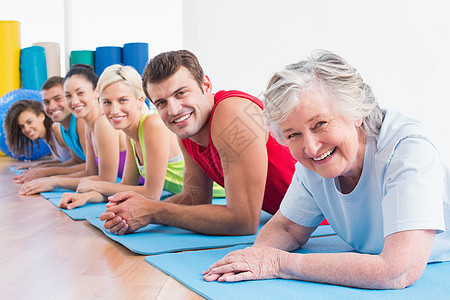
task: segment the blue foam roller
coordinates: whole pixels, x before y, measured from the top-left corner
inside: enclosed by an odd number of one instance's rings
[[[148,43],[128,43],[123,45],[123,64],[131,66],[135,68],[142,77],[143,70],[148,60],[149,56]]]
[[[42,85],[47,79],[47,68],[46,63],[45,48],[38,46],[34,46],[30,47],[21,49],[20,62],[20,66],[22,82],[23,89],[28,89],[40,91]]]
[[[109,46],[105,46],[103,47],[97,47],[95,53],[95,71],[98,76],[100,76],[104,70],[106,68],[111,65],[116,64],[121,64],[122,62],[122,48],[120,47]]]
[[[25,99],[26,100],[35,100],[42,101],[41,95],[39,91],[24,89],[16,89],[4,95],[0,99],[0,121],[3,127],[4,120],[9,109],[12,104],[17,101]],[[4,130],[0,130],[0,149],[5,155],[21,160],[29,159],[30,160],[35,160],[43,157],[50,154],[50,149],[46,143],[41,138],[39,141],[39,148],[35,142],[33,142],[33,153],[31,157],[21,156],[16,156],[11,153],[6,143],[6,136]]]

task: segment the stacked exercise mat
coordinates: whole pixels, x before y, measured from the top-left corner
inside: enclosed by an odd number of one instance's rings
[[[19,100],[26,99],[42,101],[39,92],[42,85],[49,77],[61,75],[61,68],[60,45],[54,42],[34,42],[31,47],[21,48],[20,37],[20,21],[0,21],[0,120],[3,125],[4,118],[11,104]],[[93,66],[97,75],[100,76],[104,69],[113,64],[122,64],[134,67],[141,75],[149,56],[147,43],[125,43],[123,47],[109,46],[97,47],[95,51],[91,50],[80,50],[72,51],[70,57],[70,65],[72,66],[77,63],[83,63]],[[0,156],[7,155],[17,159],[27,159],[34,160],[50,154],[50,150],[44,142],[39,141],[40,148],[34,142],[33,157],[15,157],[9,152],[6,144],[3,130],[0,132]]]
[[[97,47],[95,51],[89,50],[80,50],[72,51],[70,57],[70,65],[72,66],[78,63],[81,63],[93,66],[97,75],[100,76],[104,69],[109,66],[115,64],[121,64],[134,67],[139,73],[141,75],[149,57],[148,43],[127,43],[122,46],[124,47],[112,46],[107,46]]]

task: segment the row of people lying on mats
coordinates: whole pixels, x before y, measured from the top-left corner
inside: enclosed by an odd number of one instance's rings
[[[450,147],[447,139],[420,122],[397,112],[381,109],[370,88],[363,80],[359,72],[339,56],[325,50],[315,51],[310,58],[288,66],[273,75],[267,87],[263,102],[241,91],[220,91],[213,94],[211,81],[204,73],[195,55],[185,50],[162,53],[151,59],[145,69],[142,79],[136,76],[136,85],[130,83],[129,67],[113,66],[105,70],[98,83],[84,78],[85,67],[74,67],[66,76],[63,87],[67,104],[77,118],[85,119],[86,127],[86,173],[93,165],[95,153],[98,157],[98,172],[90,178],[52,177],[25,182],[20,191],[23,195],[60,187],[77,188],[77,194],[63,196],[61,205],[70,208],[78,203],[109,200],[106,211],[100,215],[106,229],[118,234],[129,233],[151,223],[165,224],[211,235],[240,235],[256,233],[261,209],[274,215],[258,234],[252,247],[230,253],[203,273],[206,281],[235,281],[274,278],[297,279],[372,289],[403,288],[412,284],[419,278],[428,262],[450,260]],[[327,220],[337,234],[358,252],[352,253],[298,254],[288,252],[305,245],[314,229]],[[181,191],[162,201],[158,201],[168,179],[167,175],[171,159],[179,157],[179,148],[184,158],[183,184],[179,186]],[[118,170],[122,132],[127,136],[124,175],[120,184],[113,184]],[[213,181],[225,188],[227,205],[212,205]],[[142,117],[143,97],[138,90],[144,93],[156,108],[159,114]],[[115,162],[115,166],[105,166],[110,173],[104,174],[101,149]],[[110,125],[116,129],[100,135],[97,127]],[[144,187],[137,186],[139,175],[146,175]],[[97,90],[104,114],[97,103]],[[178,137],[178,149],[175,140],[170,131]],[[146,131],[147,120],[153,126]],[[152,159],[162,156],[158,163]]]
[[[110,67],[103,72],[99,81],[91,66],[83,65],[75,65],[67,74],[61,84],[52,88],[59,91],[58,96],[59,104],[43,89],[42,93],[45,112],[41,111],[31,114],[23,104],[34,102],[30,100],[22,100],[10,109],[10,114],[18,117],[12,123],[17,128],[23,128],[22,136],[28,137],[28,141],[42,137],[53,130],[48,130],[45,125],[56,114],[61,114],[66,110],[67,119],[85,126],[85,130],[80,134],[74,130],[68,134],[76,139],[75,143],[65,143],[71,148],[77,149],[86,161],[84,170],[62,176],[43,177],[32,180],[27,180],[20,190],[21,194],[28,195],[51,190],[57,187],[76,190],[80,193],[63,195],[61,206],[69,209],[83,205],[88,202],[104,202],[107,196],[123,191],[133,190],[152,199],[159,199],[163,189],[172,193],[180,193],[183,179],[184,160],[175,135],[165,127],[158,115],[151,112],[144,101],[145,97],[142,87],[140,75],[133,68],[116,65]],[[19,181],[30,172],[49,171],[49,168],[33,168],[22,175],[16,176]],[[67,133],[60,124],[53,124],[59,131],[54,130],[54,135],[66,140],[60,133]],[[224,189],[217,186],[215,190],[216,196],[224,197]],[[28,116],[36,125],[28,125],[25,121]],[[120,184],[115,184],[117,176],[122,179]],[[51,149],[54,143],[49,142]],[[40,106],[36,103],[29,105]]]

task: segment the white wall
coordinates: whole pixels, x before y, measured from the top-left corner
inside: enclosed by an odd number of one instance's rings
[[[71,50],[94,50],[99,46],[121,46],[125,43],[136,42],[149,42],[149,53],[150,57],[160,52],[169,50],[182,48],[182,0],[167,0],[163,1],[155,0],[72,0],[72,35]],[[64,59],[64,0],[21,0],[17,1],[7,0],[0,0],[0,20],[16,20],[21,22],[21,44],[22,48],[31,46],[33,42],[59,42],[61,49],[62,65],[62,73],[66,73]]]
[[[450,20],[447,15],[450,6],[446,0],[436,1],[386,0],[370,1],[348,0],[319,0],[313,1],[299,0],[267,0],[253,1],[231,0],[226,1],[210,0],[183,0],[184,47],[196,53],[213,83],[214,89],[238,89],[257,95],[262,93],[271,73],[308,56],[312,49],[321,48],[330,50],[344,57],[359,70],[366,82],[371,85],[382,107],[393,108],[417,117],[433,125],[450,138],[448,120],[450,97],[445,89],[450,83],[450,61],[447,57],[450,52]]]
[[[186,48],[196,53],[214,85],[214,89],[240,89],[256,95],[261,94],[272,72],[280,69],[285,65],[306,57],[314,48],[325,48],[343,56],[353,65],[358,68],[366,81],[371,84],[381,105],[403,111],[431,123],[449,137],[447,120],[449,97],[445,90],[450,81],[450,60],[446,58],[450,50],[450,20],[447,16],[450,5],[444,0],[417,1],[407,0],[387,0],[371,1],[349,0],[261,0],[257,1],[229,0],[225,1],[213,0],[72,0],[72,50],[93,49],[98,46],[119,45],[129,42],[149,42],[150,57],[163,51]],[[22,48],[39,41],[52,41],[60,43],[62,57],[64,53],[64,9],[62,0],[23,0],[19,1],[1,0],[0,20],[17,20],[21,22],[21,36]]]
[[[21,47],[23,48],[32,46],[32,42],[57,42],[62,45],[64,38],[64,19],[63,0],[43,0],[39,1],[29,0],[21,0],[17,1],[5,0],[0,0],[0,20],[14,20],[20,22],[21,32]]]
[[[94,50],[99,46],[123,46],[124,43],[137,42],[145,42],[149,43],[149,50],[151,57],[164,51],[182,48],[182,4],[181,0],[101,0],[72,0],[72,15],[73,21],[72,26],[73,30],[72,41],[72,46],[73,50]]]

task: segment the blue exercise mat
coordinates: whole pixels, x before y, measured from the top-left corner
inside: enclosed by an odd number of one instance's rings
[[[41,192],[40,195],[47,199],[52,198],[61,197],[63,193],[68,192],[75,192],[72,190],[60,188],[56,188],[50,191],[45,192]]]
[[[207,299],[316,299],[399,299],[449,299],[450,283],[450,262],[428,264],[420,279],[414,285],[402,290],[370,290],[293,280],[275,279],[267,280],[249,281],[233,283],[205,282],[202,277],[202,272],[206,270],[215,262],[231,251],[247,247],[240,245],[231,248],[166,254],[146,257],[145,260],[160,270],[173,277],[181,283]],[[337,236],[312,238],[298,253],[326,253],[349,252],[353,250]]]
[[[106,210],[106,202],[102,203],[88,203],[83,206],[72,209],[73,210],[63,209],[58,207],[61,199],[61,196],[65,193],[69,192],[70,193],[75,193],[74,191],[61,189],[57,189],[49,192],[44,192],[40,194],[68,216],[74,220],[84,220],[88,217],[97,217]]]
[[[182,229],[169,226],[151,224],[132,233],[120,236],[111,233],[104,228],[104,223],[97,218],[86,218],[90,223],[100,229],[108,237],[124,246],[135,253],[149,255],[187,250],[207,249],[232,246],[242,244],[253,244],[256,235],[238,236],[215,236],[205,235]],[[335,234],[330,225],[321,226],[312,234],[316,236],[321,235],[330,235]],[[259,228],[261,228],[272,216],[264,211],[261,215]],[[224,205],[227,201],[223,198],[213,199],[214,204]]]
[[[100,203],[87,203],[83,206],[72,209],[71,210],[59,208],[60,200],[63,194],[67,192],[71,193],[75,193],[74,191],[58,188],[57,188],[49,192],[45,192],[41,193],[41,195],[55,205],[59,209],[67,215],[74,220],[84,220],[88,218],[88,217],[93,218],[98,218],[101,213],[105,212],[106,208],[106,202]],[[173,194],[164,190],[162,193],[161,200]]]
[[[81,207],[77,207],[73,209],[69,210],[68,209],[58,208],[60,201],[60,197],[58,198],[49,198],[48,200],[52,203],[59,209],[63,212],[68,216],[74,220],[84,220],[88,218],[89,217],[97,217],[104,212],[105,212],[106,208],[106,202],[100,203],[87,203]]]

